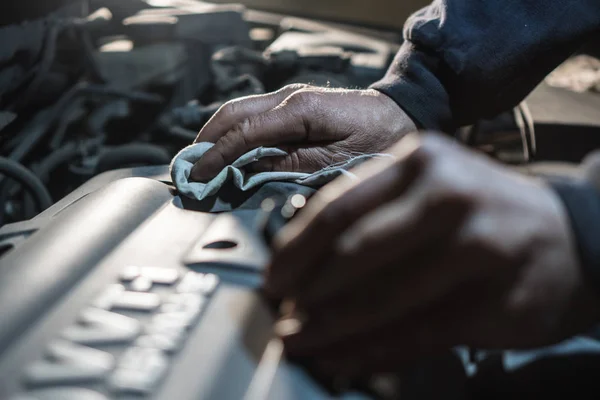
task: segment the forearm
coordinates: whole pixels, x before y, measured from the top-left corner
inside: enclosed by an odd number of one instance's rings
[[[522,1],[436,0],[428,7],[414,14],[405,25],[405,42],[385,77],[372,86],[391,97],[423,128],[451,131],[457,127],[469,124],[482,117],[490,117],[519,103],[547,74],[576,50],[586,39],[600,29],[600,2],[593,0],[526,0]]]

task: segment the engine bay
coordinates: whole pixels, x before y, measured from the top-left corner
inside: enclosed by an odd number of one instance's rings
[[[563,376],[568,367],[540,373],[525,368],[524,379],[504,371],[498,354],[479,358],[474,350],[409,368],[376,382],[356,382],[350,387],[313,376],[300,360],[290,363],[272,332],[274,313],[258,293],[270,252],[257,227],[265,223],[260,207],[263,198],[309,192],[295,184],[265,187],[244,196],[228,193],[227,188],[204,203],[180,197],[169,179],[168,165],[176,153],[195,139],[200,129],[225,102],[241,97],[266,93],[294,83],[343,88],[366,88],[385,73],[401,43],[401,33],[250,10],[239,4],[216,4],[192,0],[93,0],[71,3],[35,19],[0,27],[0,42],[7,43],[0,51],[0,153],[3,158],[0,188],[0,399],[237,399],[324,399],[336,394],[345,399],[491,398],[501,385],[505,395],[515,399],[524,380],[550,392],[570,388],[556,379],[557,388],[549,384],[551,373]],[[514,109],[453,133],[457,138],[503,162],[527,166],[532,160],[578,163],[590,149],[600,146],[600,96],[588,93],[577,94],[542,84],[526,101]],[[467,375],[478,363],[486,367],[470,398],[465,392]],[[594,381],[594,360],[583,360],[572,381]]]
[[[203,125],[222,104],[234,98],[268,92],[292,83],[304,83],[322,86],[363,88],[382,77],[399,44],[390,33],[379,38],[312,21],[246,10],[242,5],[218,5],[193,1],[170,2],[171,6],[161,6],[160,2],[118,1],[93,1],[85,16],[78,7],[69,6],[47,17],[0,29],[0,37],[19,37],[1,56],[7,65],[0,73],[3,108],[0,129],[0,153],[25,168],[40,180],[34,192],[21,182],[3,176],[0,194],[0,225],[31,218],[94,176],[104,172],[121,168],[168,164],[177,151],[192,142]]]
[[[383,76],[402,40],[400,32],[366,28],[352,24],[323,22],[251,10],[239,4],[218,4],[188,0],[167,1],[141,0],[122,2],[110,0],[64,2],[62,8],[38,18],[0,27],[0,36],[7,45],[2,48],[0,76],[0,152],[13,173],[0,178],[0,226],[31,218],[98,174],[122,168],[168,164],[176,152],[193,141],[204,124],[225,102],[244,96],[266,93],[294,83],[343,88],[365,88]],[[523,164],[533,160],[579,162],[589,150],[596,147],[600,120],[594,111],[600,97],[592,93],[576,93],[542,84],[519,107],[460,130],[454,135],[468,145],[486,151],[504,163]]]

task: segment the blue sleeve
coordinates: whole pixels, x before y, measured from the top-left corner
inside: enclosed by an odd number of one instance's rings
[[[404,34],[405,41],[385,77],[371,87],[391,96],[422,128],[450,132],[460,126],[468,125],[481,118],[491,117],[516,105],[550,72],[600,29],[600,0],[435,0],[432,4],[411,16],[405,25]]]

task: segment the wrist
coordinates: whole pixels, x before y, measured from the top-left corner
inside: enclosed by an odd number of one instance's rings
[[[457,127],[454,120],[449,97],[445,87],[439,79],[439,65],[438,59],[419,50],[411,43],[406,41],[401,47],[384,78],[374,83],[370,87],[392,98],[410,117],[415,122],[419,129],[425,129],[449,133],[453,133]]]
[[[396,101],[384,93],[373,89],[366,89],[376,97],[381,105],[382,113],[389,127],[391,134],[395,136],[397,140],[401,139],[404,136],[409,133],[417,132],[419,129],[416,123]]]

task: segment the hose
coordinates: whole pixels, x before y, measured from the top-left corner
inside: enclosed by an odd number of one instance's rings
[[[72,142],[70,142],[51,153],[36,165],[32,167],[32,171],[44,184],[50,180],[50,174],[59,166],[66,163],[79,156],[85,152],[90,150],[98,144],[92,143],[79,144]]]
[[[0,157],[0,173],[19,182],[26,189],[31,193],[40,212],[50,207],[53,203],[49,192],[42,182],[28,169],[21,164],[5,157]]]
[[[22,132],[20,136],[21,140],[15,149],[10,154],[10,159],[17,161],[21,161],[47,133],[55,121],[75,98],[84,95],[90,95],[94,96],[123,98],[132,101],[143,103],[155,104],[159,104],[164,100],[161,96],[144,92],[126,91],[111,87],[96,85],[92,85],[85,83],[79,83],[74,86],[57,101],[53,107],[42,111],[36,115],[33,122],[27,128],[26,132]]]
[[[65,28],[65,21],[53,21],[45,38],[45,42],[43,52],[40,63],[34,71],[34,76],[31,82],[22,92],[16,102],[9,108],[13,110],[17,109],[27,103],[37,92],[40,86],[49,73],[56,56],[57,41],[60,33]]]
[[[193,142],[199,134],[195,131],[190,130],[179,126],[173,126],[169,128],[167,132],[171,135],[175,137],[179,138],[187,142]]]
[[[156,145],[137,143],[114,147],[109,151],[103,154],[98,160],[95,172],[97,174],[111,170],[137,165],[160,165],[169,164],[171,160],[169,153],[163,148]]]

